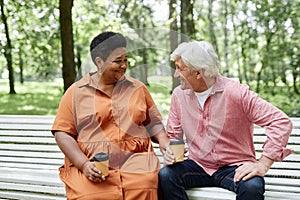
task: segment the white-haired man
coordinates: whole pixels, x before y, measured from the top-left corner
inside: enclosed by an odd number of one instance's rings
[[[255,93],[250,90],[248,86],[220,75],[218,57],[211,44],[206,41],[191,41],[179,45],[171,55],[171,60],[175,61],[176,69],[174,77],[179,78],[181,85],[173,91],[171,103],[166,130],[171,141],[185,139],[188,146],[189,157],[182,162],[176,162],[172,151],[168,147],[163,153],[165,165],[159,173],[161,199],[170,200],[181,200],[188,199],[185,189],[196,187],[218,187],[225,188],[236,193],[236,200],[257,200],[264,199],[264,176],[274,161],[281,161],[293,151],[286,148],[292,125],[288,117],[281,111],[271,104],[262,99]],[[268,136],[263,146],[263,152],[260,158],[256,159],[255,150],[253,142],[253,130],[254,124],[267,128],[264,134]]]

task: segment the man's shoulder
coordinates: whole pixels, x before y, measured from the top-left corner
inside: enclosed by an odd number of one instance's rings
[[[228,87],[238,89],[247,89],[250,87],[247,84],[243,83],[240,82],[238,78],[234,77],[228,77],[220,76],[225,87]]]
[[[173,89],[172,94],[173,95],[180,96],[184,96],[193,94],[193,90],[191,89],[185,89],[183,90],[180,85],[178,86],[177,87]]]

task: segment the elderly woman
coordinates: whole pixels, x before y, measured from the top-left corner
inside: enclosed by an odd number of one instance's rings
[[[121,34],[112,32],[104,32],[95,37],[90,44],[91,57],[97,67],[97,72],[90,73],[69,87],[61,100],[52,130],[58,145],[65,155],[65,163],[60,169],[60,178],[64,182],[68,199],[88,200],[97,199],[132,199],[157,200],[157,195],[159,162],[153,151],[151,140],[158,142],[161,148],[165,148],[169,141],[165,133],[161,117],[145,85],[138,81],[125,75],[128,65],[126,51],[126,40]],[[92,162],[92,158],[99,152],[109,153],[109,172],[106,178],[102,173]]]
[[[180,79],[181,85],[173,91],[170,110],[166,130],[171,140],[186,138],[189,154],[189,158],[179,163],[175,163],[174,156],[169,148],[163,151],[166,165],[159,173],[161,191],[165,200],[183,200],[188,199],[185,189],[196,187],[221,187],[237,193],[236,200],[257,200],[264,199],[264,176],[274,161],[281,161],[292,152],[286,148],[292,125],[288,117],[281,111],[269,103],[260,98],[245,85],[220,75],[218,57],[211,44],[206,41],[192,41],[179,45],[171,55],[171,59],[175,61],[176,69],[174,76]],[[253,124],[266,128],[266,140],[263,147],[261,156],[257,161],[253,141]]]

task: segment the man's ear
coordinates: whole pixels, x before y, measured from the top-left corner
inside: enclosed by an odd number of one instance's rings
[[[202,77],[203,77],[203,72],[200,68],[200,70],[196,71],[196,78],[199,79]]]
[[[206,69],[199,69],[197,72],[197,79],[203,78],[204,76],[204,70]]]
[[[104,62],[101,57],[96,57],[95,60],[96,65],[98,66],[102,66]]]

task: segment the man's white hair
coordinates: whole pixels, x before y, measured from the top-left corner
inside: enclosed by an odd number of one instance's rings
[[[204,74],[204,76],[209,77],[216,77],[219,72],[219,61],[218,56],[215,51],[213,47],[209,42],[205,41],[192,41],[190,42],[184,42],[179,45],[173,52],[170,56],[171,61],[176,61],[177,57],[181,57],[181,58],[186,65],[192,69],[196,70],[205,69]]]

